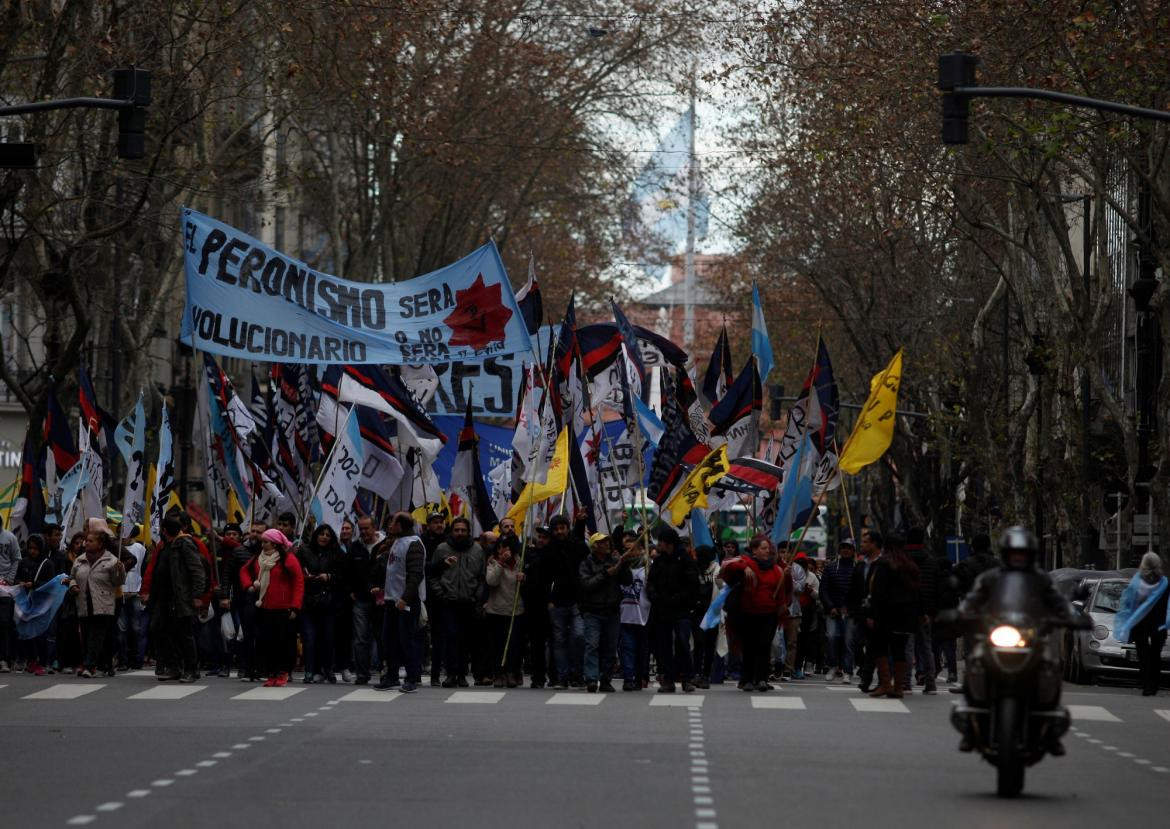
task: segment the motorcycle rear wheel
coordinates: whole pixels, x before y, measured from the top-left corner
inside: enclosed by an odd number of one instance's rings
[[[998,702],[996,710],[997,765],[997,796],[1004,798],[1013,798],[1020,794],[1024,786],[1025,766],[1022,755],[1023,732],[1022,708],[1018,700],[1011,698],[1004,698]]]

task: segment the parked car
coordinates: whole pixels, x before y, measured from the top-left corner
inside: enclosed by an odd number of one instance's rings
[[[1102,676],[1137,677],[1136,651],[1133,645],[1120,643],[1113,638],[1113,621],[1120,604],[1121,596],[1136,570],[1106,571],[1057,571],[1052,574],[1059,590],[1093,618],[1094,625],[1090,631],[1066,631],[1062,651],[1064,676],[1066,680],[1078,683],[1092,683]],[[1164,677],[1170,676],[1170,640],[1162,650],[1162,672]]]

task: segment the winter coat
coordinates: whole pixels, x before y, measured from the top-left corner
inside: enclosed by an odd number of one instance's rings
[[[661,554],[652,561],[647,580],[647,591],[651,604],[651,610],[655,622],[671,622],[687,618],[696,599],[699,587],[697,564],[690,556],[677,551],[670,554]]]
[[[366,605],[373,603],[374,599],[371,589],[381,584],[374,554],[361,540],[353,540],[342,564],[343,592],[352,595],[355,603]],[[380,573],[384,573],[384,563]]]
[[[580,565],[589,554],[588,546],[579,539],[571,536],[562,541],[555,539],[550,540],[542,552],[542,575],[548,587],[549,601],[559,608],[569,607],[577,604],[580,599]]]
[[[306,576],[305,585],[304,607],[306,611],[327,611],[335,609],[339,605],[338,586],[343,574],[342,570],[343,562],[337,547],[319,548],[311,542],[302,544],[297,555]],[[308,579],[309,575],[328,575],[328,580]]]
[[[920,613],[932,618],[936,616],[939,610],[940,589],[939,580],[939,568],[937,560],[934,555],[923,546],[906,544],[906,552],[918,567],[919,571],[919,589],[918,593]]]
[[[11,584],[15,582],[17,569],[21,559],[20,545],[16,537],[9,531],[5,529],[0,529],[0,582]]]
[[[125,582],[125,569],[114,555],[108,551],[104,551],[94,564],[90,565],[88,558],[85,554],[80,555],[74,563],[70,577],[78,589],[75,597],[78,616],[84,618],[90,616],[114,616],[117,589]]]
[[[195,615],[194,601],[205,593],[207,580],[204,563],[194,542],[189,536],[179,536],[165,545],[155,554],[150,602],[152,609],[152,618],[161,619],[165,613],[171,618],[185,618]]]
[[[445,601],[480,603],[484,602],[486,591],[486,556],[480,545],[474,541],[466,550],[459,551],[449,542],[444,542],[436,548],[428,566],[434,571],[441,573],[436,580],[436,595]],[[446,565],[445,558],[455,556],[457,560],[453,565]]]
[[[765,569],[755,557],[747,554],[726,561],[719,572],[724,581],[740,591],[738,607],[739,611],[746,614],[778,614],[782,605],[783,597],[779,589],[784,573],[784,568],[775,562]],[[755,585],[750,588],[746,582],[745,573],[748,569],[754,572],[756,577]]]
[[[892,567],[889,558],[882,556],[871,569],[870,587],[871,615],[878,627],[883,627],[898,633],[909,633],[915,631],[921,611],[918,594],[913,583],[913,573],[906,571],[898,572]]]
[[[866,603],[868,596],[872,572],[877,561],[870,562],[863,558],[857,558],[854,564],[845,605],[849,615],[859,619],[867,614]]]
[[[581,612],[586,612],[602,615],[611,615],[619,613],[623,595],[621,587],[632,583],[632,575],[629,567],[616,555],[611,553],[606,559],[600,560],[591,553],[579,565],[580,596],[579,603]],[[606,570],[616,565],[618,569],[617,574],[611,575]]]
[[[495,557],[487,561],[485,581],[489,589],[485,610],[487,614],[498,616],[511,616],[514,602],[517,616],[524,613],[523,599],[516,597],[518,587],[517,576],[520,571],[515,562],[509,567],[504,567]]]
[[[1115,639],[1125,644],[1134,641],[1134,631],[1153,636],[1158,630],[1170,629],[1170,612],[1168,608],[1170,592],[1170,582],[1163,576],[1146,597],[1144,601],[1140,600],[1139,587],[1142,581],[1141,572],[1134,575],[1122,594],[1119,608],[1114,618],[1113,633]]]
[[[33,591],[47,582],[57,575],[57,568],[46,552],[43,552],[35,558],[26,555],[19,563],[16,574],[16,583],[22,583],[31,582]]]
[[[282,609],[300,610],[303,606],[305,585],[303,572],[300,562],[294,554],[290,553],[286,555],[283,563],[279,563],[270,571],[269,585],[263,600],[262,608],[267,610]],[[259,589],[259,557],[254,557],[240,572],[241,586],[247,591],[255,584],[257,589],[256,593],[249,593],[250,601],[255,602]]]
[[[835,561],[825,566],[820,583],[819,598],[827,614],[833,610],[847,610],[851,584],[856,562],[854,558],[846,559],[838,557]]]

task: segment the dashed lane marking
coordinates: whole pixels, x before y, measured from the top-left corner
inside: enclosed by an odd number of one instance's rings
[[[275,687],[269,688],[257,687],[231,697],[234,700],[261,701],[283,701],[303,692],[304,688]]]
[[[1068,709],[1073,721],[1121,722],[1121,720],[1102,706],[1082,705],[1068,705]]]
[[[653,707],[681,707],[700,708],[704,705],[705,695],[657,695],[650,699],[649,705]]]
[[[900,699],[880,699],[864,698],[862,699],[851,699],[850,701],[855,709],[859,712],[872,713],[909,713],[909,710]]]
[[[555,693],[546,701],[545,705],[599,706],[606,698],[600,694],[594,694],[584,695],[569,693]]]
[[[505,696],[504,692],[456,691],[451,694],[444,702],[451,704],[494,704],[499,702]]]
[[[371,702],[380,703],[391,702],[402,696],[402,693],[393,691],[384,692],[380,692],[367,688],[360,688],[354,690],[340,698],[339,702]],[[300,718],[291,718],[293,723],[302,721]]]

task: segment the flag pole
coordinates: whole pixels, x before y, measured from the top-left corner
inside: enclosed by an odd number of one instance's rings
[[[838,474],[841,480],[841,489],[843,502],[849,528],[851,539],[852,537],[857,544],[858,540],[856,537],[847,493],[845,473],[838,468]],[[835,453],[840,457],[836,437],[834,437],[833,444]]]

